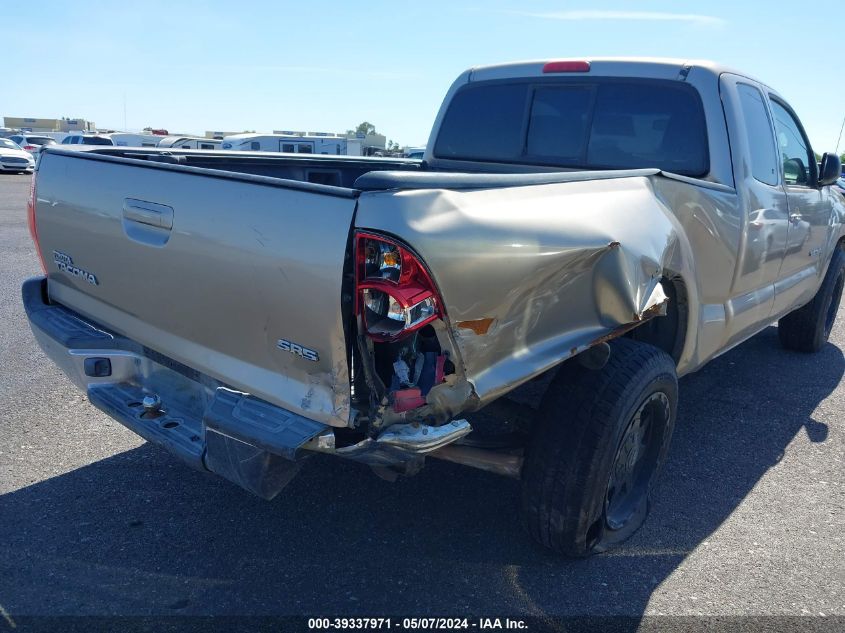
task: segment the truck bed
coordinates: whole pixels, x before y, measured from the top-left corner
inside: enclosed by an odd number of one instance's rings
[[[298,414],[336,427],[350,424],[352,390],[350,376],[353,317],[350,237],[359,209],[359,197],[414,190],[504,190],[508,188],[654,176],[659,170],[634,170],[609,172],[455,173],[428,170],[420,161],[184,150],[180,151],[96,147],[80,149],[48,148],[38,164],[35,223],[47,275],[48,298],[116,334],[169,357],[226,386],[248,393]],[[396,215],[406,206],[393,206]]]

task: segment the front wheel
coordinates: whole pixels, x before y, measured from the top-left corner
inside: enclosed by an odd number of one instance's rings
[[[796,351],[811,353],[819,351],[828,340],[837,315],[845,281],[845,251],[838,245],[832,257],[825,277],[815,296],[809,303],[778,320],[778,333],[781,344],[786,348]]]
[[[590,372],[576,363],[567,363],[557,374],[541,404],[540,415],[529,442],[522,474],[522,500],[523,522],[530,535],[541,544],[565,555],[579,557],[602,551],[628,538],[642,525],[648,512],[649,496],[668,449],[675,421],[677,406],[677,380],[674,363],[666,353],[650,345],[628,339],[620,339],[610,343],[611,355],[604,368]]]

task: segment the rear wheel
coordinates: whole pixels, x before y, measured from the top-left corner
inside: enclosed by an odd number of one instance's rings
[[[649,496],[667,452],[674,426],[677,404],[677,380],[673,361],[666,353],[650,345],[628,339],[611,342],[611,357],[602,370],[590,371],[573,362],[564,366],[553,381],[541,405],[540,416],[528,445],[522,476],[522,505],[524,525],[533,538],[545,546],[569,556],[584,556],[604,550],[626,539],[641,526],[648,512]]]
[[[845,281],[845,252],[841,247],[837,247],[834,253],[822,284],[812,301],[778,320],[778,333],[781,343],[785,348],[802,352],[810,353],[819,351],[829,339],[838,311]]]

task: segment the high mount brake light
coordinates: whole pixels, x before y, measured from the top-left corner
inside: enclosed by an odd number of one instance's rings
[[[42,269],[46,275],[47,270],[40,246],[37,231],[35,211],[37,197],[36,196],[36,184],[35,175],[34,173],[31,180],[30,195],[27,205],[27,216],[29,231],[41,264]]]
[[[357,233],[355,240],[356,280],[356,313],[361,315],[366,334],[376,341],[392,341],[429,323],[442,315],[441,301],[430,275],[417,257],[406,248],[385,237],[367,233]]]
[[[557,73],[580,72],[590,72],[590,63],[586,61],[552,61],[545,64],[542,71],[544,73]]]

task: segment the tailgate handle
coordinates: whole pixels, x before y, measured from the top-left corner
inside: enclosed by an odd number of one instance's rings
[[[149,226],[168,230],[172,230],[173,218],[173,210],[171,207],[149,202],[127,198],[124,200],[123,209],[123,217],[129,221]]]

